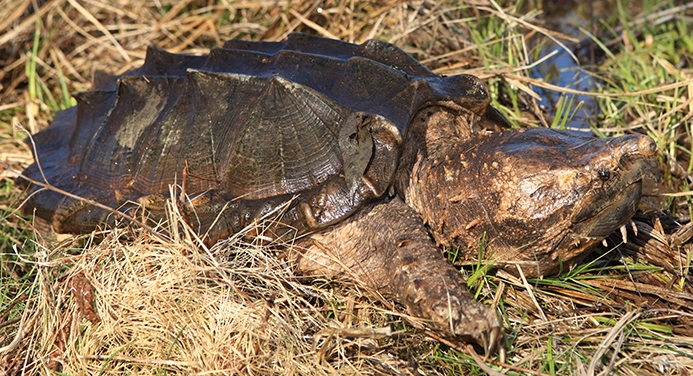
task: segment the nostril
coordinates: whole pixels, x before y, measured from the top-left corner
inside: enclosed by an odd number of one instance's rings
[[[410,240],[403,240],[399,242],[397,246],[399,247],[397,248],[403,248],[407,247],[412,244],[412,241]]]

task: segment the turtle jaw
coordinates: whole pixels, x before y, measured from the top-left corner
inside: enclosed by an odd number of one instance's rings
[[[578,223],[574,224],[575,234],[579,237],[589,239],[596,239],[600,241],[625,224],[632,216],[635,212],[642,196],[642,180],[638,180],[619,192],[619,197],[614,201],[610,202],[604,207],[597,211],[591,216],[582,220]]]
[[[563,267],[570,267],[581,261],[588,253],[592,249],[614,232],[626,224],[635,213],[639,205],[642,195],[643,179],[648,178],[658,181],[657,168],[654,156],[657,148],[651,138],[638,135],[615,140],[610,154],[620,154],[616,169],[622,174],[607,188],[596,182],[587,196],[575,210],[571,220],[572,224],[561,241],[557,243],[554,249],[571,250],[562,252]]]
[[[553,247],[551,258],[560,261],[552,265],[548,264],[542,266],[544,267],[539,274],[552,274],[569,269],[584,259],[590,251],[611,234],[628,222],[637,209],[641,197],[642,181],[639,180],[627,186],[621,191],[618,199],[602,207],[591,216],[573,224]]]
[[[619,197],[605,205],[599,206],[597,211],[592,211],[592,215],[562,230],[547,232],[542,239],[532,244],[528,244],[528,249],[522,248],[514,252],[514,257],[506,256],[497,264],[512,274],[517,274],[516,267],[521,267],[526,277],[535,277],[544,275],[553,275],[569,269],[580,262],[599,244],[608,236],[627,223],[637,209],[641,198],[642,180],[638,180],[618,191]]]
[[[605,182],[600,182],[598,178],[594,178],[590,191],[586,193],[586,197],[576,209],[571,221],[573,225],[574,235],[585,239],[596,239],[600,241],[622,226],[630,219],[637,209],[642,195],[642,180],[647,177],[658,181],[656,161],[654,157],[656,146],[651,138],[639,135],[631,135],[615,140],[610,146],[609,154],[616,158],[617,164],[611,168],[612,172],[601,179]],[[598,167],[593,169],[598,177],[600,173]],[[609,181],[609,175],[613,181]]]

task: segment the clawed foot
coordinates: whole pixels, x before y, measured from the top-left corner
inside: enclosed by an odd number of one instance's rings
[[[487,331],[480,333],[479,345],[483,346],[486,358],[487,357],[497,352],[498,352],[499,356],[501,362],[505,362],[506,349],[503,342],[504,336],[502,328],[498,326],[499,327],[494,327]]]
[[[505,354],[503,330],[501,326],[495,309],[480,303],[474,300],[464,286],[454,283],[437,284],[434,278],[429,280],[418,280],[413,285],[419,287],[413,291],[409,290],[417,298],[405,300],[408,309],[412,314],[427,320],[430,328],[455,341],[462,341],[482,346],[486,357],[498,352],[503,361]],[[440,288],[444,285],[448,288]]]

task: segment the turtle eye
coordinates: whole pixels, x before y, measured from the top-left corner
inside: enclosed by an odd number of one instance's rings
[[[609,180],[611,176],[611,174],[609,170],[605,169],[599,169],[598,171],[598,175],[601,180],[604,181],[604,182]]]

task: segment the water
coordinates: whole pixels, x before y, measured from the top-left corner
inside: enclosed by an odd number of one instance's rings
[[[585,92],[594,91],[598,81],[593,77],[585,72],[584,67],[594,63],[595,59],[594,43],[589,43],[588,37],[582,30],[590,31],[593,18],[602,16],[594,12],[605,12],[609,8],[603,5],[608,2],[557,0],[542,0],[545,22],[544,28],[562,33],[580,42],[560,40],[568,50],[542,36],[547,41],[541,47],[539,56],[544,57],[556,51],[557,53],[532,69],[530,73],[531,77],[544,79],[548,83],[558,86]],[[582,102],[571,121],[566,123],[567,129],[582,131],[590,131],[590,124],[597,122],[598,106],[595,98],[587,95],[580,95],[564,94],[551,90],[534,88],[543,99],[538,103],[553,114],[562,95],[565,101],[573,97],[572,113],[578,103]]]

